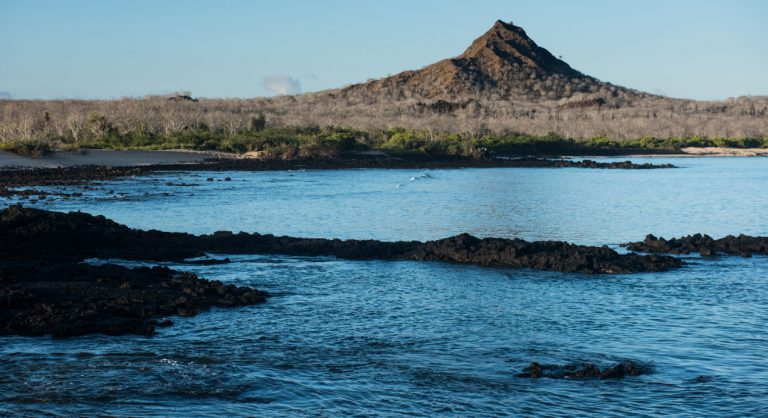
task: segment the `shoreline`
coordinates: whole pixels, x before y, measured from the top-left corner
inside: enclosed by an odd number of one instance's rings
[[[662,150],[616,149],[594,150],[582,152],[566,152],[559,154],[551,152],[492,157],[476,158],[463,156],[418,154],[403,155],[369,151],[342,155],[335,157],[306,157],[292,160],[272,159],[260,159],[252,153],[238,154],[219,151],[173,150],[125,150],[83,149],[75,151],[57,151],[38,157],[29,157],[6,151],[0,151],[0,171],[23,169],[59,168],[92,166],[111,167],[140,167],[190,165],[229,161],[247,165],[269,167],[298,166],[309,161],[326,161],[326,165],[332,161],[337,161],[339,168],[361,168],[365,161],[369,162],[372,168],[387,168],[380,165],[394,165],[421,164],[425,166],[441,164],[455,166],[463,164],[468,167],[489,166],[489,161],[504,159],[558,159],[610,157],[623,158],[728,157],[768,157],[768,149],[760,148],[688,147],[676,152]],[[358,161],[357,165],[350,164],[349,161]]]
[[[115,166],[97,164],[99,160],[88,160],[94,164],[58,167],[10,168],[0,168],[0,196],[19,193],[11,188],[17,187],[67,185],[80,185],[96,181],[101,181],[173,171],[269,171],[314,170],[379,169],[440,169],[463,168],[572,168],[595,169],[667,169],[676,167],[670,164],[633,163],[628,161],[599,162],[587,159],[575,161],[564,159],[549,159],[532,157],[511,159],[501,158],[477,158],[453,156],[428,156],[418,155],[402,156],[356,155],[331,158],[307,158],[287,160],[266,160],[251,158],[207,158],[207,154],[201,154],[198,161],[160,164],[128,165]]]
[[[191,164],[205,162],[205,160],[235,158],[236,154],[211,151],[177,150],[116,150],[83,149],[75,151],[57,151],[38,157],[29,157],[6,151],[0,151],[0,170],[20,169],[55,168],[86,166],[107,166],[122,167],[145,166],[176,164]]]

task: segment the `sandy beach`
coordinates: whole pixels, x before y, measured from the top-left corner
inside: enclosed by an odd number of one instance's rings
[[[745,157],[762,156],[768,156],[768,149],[764,148],[736,148],[714,147],[689,147],[680,149],[686,154],[696,156],[741,156]]]
[[[209,151],[171,150],[130,150],[126,151],[108,150],[85,149],[80,151],[62,152],[54,152],[38,158],[32,158],[5,151],[0,151],[0,169],[15,168],[49,168],[87,166],[104,166],[125,167],[155,165],[197,163],[210,159],[227,158],[238,158],[237,154]]]

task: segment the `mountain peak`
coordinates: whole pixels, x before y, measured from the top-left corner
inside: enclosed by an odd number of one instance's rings
[[[535,43],[527,34],[524,29],[509,22],[497,20],[488,31],[473,41],[465,51],[457,57],[440,61],[418,70],[404,72],[385,78],[348,87],[342,90],[345,94],[352,95],[359,94],[363,97],[400,100],[406,98],[448,99],[485,98],[499,99],[554,100],[569,97],[577,93],[592,93],[607,85],[572,68],[566,63]]]
[[[553,56],[550,52],[536,44],[526,33],[523,28],[516,26],[511,22],[508,23],[498,19],[487,32],[473,42],[470,46],[459,58],[468,59],[477,59],[482,64],[491,65],[508,64],[517,64],[522,65],[543,75],[559,74],[571,78],[584,76],[572,68],[565,62]]]

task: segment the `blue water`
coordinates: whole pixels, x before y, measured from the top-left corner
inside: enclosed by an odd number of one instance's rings
[[[231,255],[233,264],[211,266],[178,266],[208,278],[267,290],[274,296],[264,305],[230,309],[216,309],[191,318],[174,318],[175,325],[150,338],[92,336],[70,339],[6,337],[0,338],[0,414],[121,415],[165,415],[344,416],[348,415],[475,416],[534,415],[552,416],[605,415],[749,416],[768,415],[768,329],[768,257],[690,258],[689,266],[674,272],[608,276],[597,276],[419,262],[348,261],[320,258]],[[653,162],[672,162],[682,168],[671,170],[498,169],[171,173],[67,190],[85,192],[83,197],[39,203],[38,207],[102,214],[134,227],[202,233],[227,230],[324,237],[393,239],[432,239],[459,233],[614,245],[643,238],[647,232],[668,237],[691,233],[768,235],[768,158],[649,159]],[[606,365],[627,359],[651,365],[654,374],[615,381],[530,380],[513,377],[532,361],[560,364],[585,361]],[[193,186],[167,186],[167,182],[197,184]]]

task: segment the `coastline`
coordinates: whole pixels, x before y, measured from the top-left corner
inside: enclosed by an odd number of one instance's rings
[[[200,164],[229,162],[258,169],[289,169],[307,164],[314,165],[309,161],[322,162],[314,164],[321,168],[330,168],[336,163],[337,168],[365,168],[366,162],[370,164],[370,168],[386,168],[390,166],[397,168],[406,168],[420,165],[424,168],[436,167],[482,167],[493,166],[492,160],[500,167],[509,165],[493,158],[476,158],[446,155],[391,155],[381,152],[365,152],[330,158],[307,158],[292,160],[270,159],[261,159],[251,153],[239,154],[217,151],[175,150],[119,150],[83,149],[75,151],[57,151],[38,157],[29,157],[6,151],[0,151],[0,170],[79,167],[89,166],[100,167],[137,167],[198,165]],[[559,159],[601,157],[649,158],[680,157],[755,157],[768,156],[768,149],[760,148],[686,147],[676,153],[668,152],[640,152],[636,149],[627,150],[625,154],[617,150],[595,153],[535,154],[523,158],[555,158]]]
[[[57,165],[52,162],[63,160],[55,155],[42,157],[35,167],[17,164],[4,166],[0,163],[0,196],[18,194],[14,187],[57,185],[76,185],[125,177],[149,175],[154,173],[172,171],[265,171],[375,169],[440,169],[463,168],[572,168],[595,169],[660,169],[677,168],[670,164],[633,163],[629,160],[623,161],[599,162],[590,159],[576,160],[532,157],[508,158],[429,155],[403,155],[399,156],[362,154],[357,154],[326,158],[311,157],[286,160],[282,159],[264,159],[235,157],[212,153],[185,153],[177,151],[160,154],[148,154],[155,159],[149,163],[147,151],[114,151],[110,153],[87,153],[76,159],[77,165]],[[115,162],[120,165],[106,164]]]

